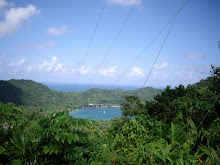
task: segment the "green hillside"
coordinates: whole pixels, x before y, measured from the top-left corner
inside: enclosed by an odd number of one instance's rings
[[[143,100],[149,100],[147,101],[153,100],[153,97],[161,92],[161,90],[155,89],[151,87],[130,91],[126,91],[121,89],[112,90],[102,89],[98,89],[94,88],[84,92],[57,92],[40,83],[35,82],[31,80],[23,80],[25,79],[17,80],[13,79],[8,81],[0,81],[0,101],[4,103],[12,102],[18,105],[24,105],[29,107],[33,109],[40,109],[52,111],[69,110],[85,106],[89,103],[100,104],[104,104],[119,105],[124,101],[124,96],[131,95],[135,95],[139,96]]]
[[[154,87],[147,87],[139,89],[135,90],[129,91],[125,94],[128,95],[133,95],[137,96],[143,101],[149,101],[154,99],[154,96],[161,93],[161,90],[153,88]]]
[[[3,103],[11,102],[16,104],[17,105],[23,105],[28,106],[34,109],[55,110],[62,110],[73,107],[75,106],[73,100],[74,96],[68,93],[58,92],[55,91],[42,84],[35,82],[31,80],[17,80],[11,79],[13,80],[5,81],[0,81],[0,101],[5,102]]]

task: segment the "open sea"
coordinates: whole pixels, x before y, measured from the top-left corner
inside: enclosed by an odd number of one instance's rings
[[[44,84],[50,88],[56,91],[63,92],[83,92],[88,90],[92,88],[104,89],[108,89],[112,90],[115,89],[122,89],[127,91],[132,90],[138,89],[142,87],[138,86],[133,86],[119,85],[111,86],[113,85],[96,84],[92,84],[89,88],[89,84],[76,84],[75,88],[74,89],[74,84],[62,83],[45,82],[42,83]]]

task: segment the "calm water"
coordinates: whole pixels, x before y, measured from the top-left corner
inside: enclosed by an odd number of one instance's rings
[[[76,111],[70,112],[70,116],[71,115],[78,118],[86,118],[91,115],[92,119],[96,120],[100,120],[111,119],[118,116],[118,117],[122,117],[122,112],[120,111],[120,107],[116,107],[112,108],[87,108],[77,109]]]

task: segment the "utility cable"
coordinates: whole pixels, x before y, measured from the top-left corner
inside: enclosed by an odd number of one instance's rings
[[[168,22],[159,32],[151,41],[147,46],[145,46],[143,50],[135,59],[128,67],[114,83],[112,86],[113,88],[116,84],[126,73],[134,64],[143,54],[147,49],[155,40],[170,23],[175,17],[174,15]],[[189,0],[183,4],[179,11],[181,11],[190,0]]]
[[[99,24],[104,11],[108,0],[105,0],[105,2],[103,8],[102,7],[101,13],[99,17],[98,21],[96,25],[90,41],[85,54],[84,57],[80,70],[78,73],[74,86],[73,91],[75,88],[79,78],[82,71],[82,67],[83,67],[88,54],[90,48],[92,43],[97,30]]]
[[[184,2],[184,0],[183,0],[177,12],[171,25],[167,34],[161,47],[152,66],[148,75],[144,83],[142,88],[144,88],[146,84],[147,80],[148,81],[150,74],[151,74],[155,64],[158,58],[159,57],[162,50],[166,42],[172,28],[176,19],[176,18],[180,11]],[[133,105],[129,115],[130,117],[134,109],[136,104],[137,104],[138,98],[137,98]],[[118,138],[120,137],[123,131],[123,129],[127,122],[126,121],[122,128],[122,130],[121,130],[119,135]],[[114,146],[113,147],[114,149]]]
[[[133,12],[139,0],[136,0],[136,1],[129,13],[126,18],[119,31],[116,36],[107,52],[104,57],[100,65],[99,66],[99,67],[93,77],[88,87],[88,89],[89,89],[97,74],[101,68],[101,67],[105,61],[107,57],[112,49],[115,43],[122,31],[129,18]]]

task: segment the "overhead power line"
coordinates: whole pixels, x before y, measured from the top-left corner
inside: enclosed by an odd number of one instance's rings
[[[173,26],[177,16],[180,11],[183,4],[184,0],[183,0],[179,9],[175,16],[174,20],[173,21],[167,34],[161,47],[158,53],[158,55],[157,55],[155,60],[153,64],[147,77],[144,83],[143,88],[145,87],[147,81],[148,81],[150,74],[151,74],[155,64],[156,64],[156,62],[158,58],[159,57],[162,50],[166,42],[171,30]]]
[[[88,87],[89,88],[94,80],[97,74],[101,68],[101,67],[105,61],[107,57],[112,49],[115,43],[122,31],[129,18],[133,12],[139,0],[136,0],[136,1],[132,8],[127,16],[120,29],[113,41],[104,57],[100,65],[99,66],[99,67],[93,77]]]
[[[155,60],[146,79],[142,87],[143,89],[145,86],[147,81],[148,81],[150,74],[151,74],[155,64],[160,55],[161,52],[166,42],[172,28],[176,19],[176,18],[180,11],[184,2],[184,0],[183,0],[176,14],[172,23],[166,36],[157,55]],[[137,98],[134,103],[133,102],[132,108],[130,112],[129,116],[131,116],[136,104],[137,104],[138,98]],[[118,139],[119,137],[123,131],[124,126],[125,126],[127,122],[125,122],[125,124],[124,124],[120,133],[118,137],[117,135]],[[114,149],[114,146],[113,147]]]
[[[82,71],[82,67],[83,67],[88,54],[90,48],[92,43],[97,30],[99,24],[104,11],[108,0],[105,0],[105,2],[100,14],[99,18],[97,22],[93,33],[90,41],[85,54],[84,57],[82,64],[80,68],[80,72],[79,70],[74,86],[73,90],[74,89],[75,89],[77,83],[79,78]]]
[[[168,22],[158,33],[150,42],[151,43],[147,44],[141,52],[135,59],[127,68],[119,77],[114,83],[112,86],[112,87],[116,85],[117,83],[126,73],[134,64],[144,53],[150,45],[154,42],[157,37],[158,39],[158,37],[171,22],[176,16],[173,16]],[[181,11],[190,0],[189,0],[183,4],[179,11]]]

